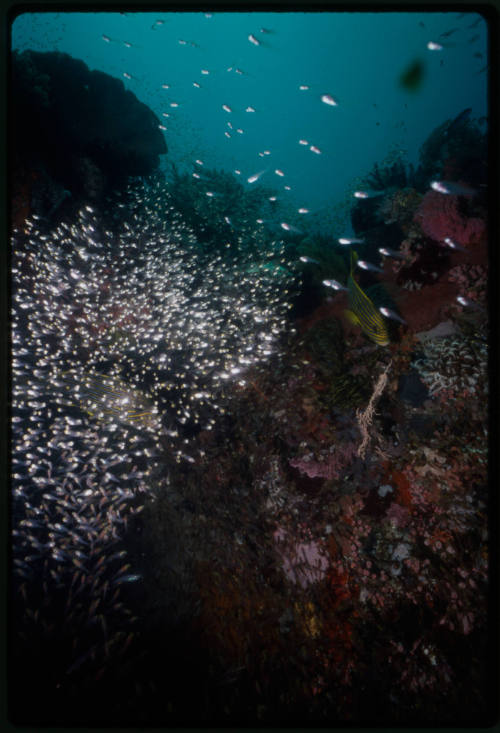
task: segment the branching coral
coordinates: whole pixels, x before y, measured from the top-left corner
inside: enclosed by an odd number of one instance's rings
[[[363,460],[370,440],[370,431],[373,420],[375,405],[377,403],[385,388],[388,380],[388,373],[391,366],[391,361],[380,374],[374,386],[373,392],[369,402],[364,411],[357,409],[357,418],[362,437],[362,441],[358,449],[358,454]]]
[[[425,355],[424,359],[418,359],[413,362],[430,391],[431,395],[435,395],[442,390],[446,390],[449,396],[457,396],[465,391],[471,395],[483,395],[487,387],[487,345],[482,341],[460,335],[456,337],[439,338],[428,340],[423,347]]]

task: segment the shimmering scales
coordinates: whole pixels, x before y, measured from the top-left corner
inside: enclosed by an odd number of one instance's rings
[[[62,373],[62,378],[65,383],[69,399],[73,399],[90,416],[104,419],[109,418],[115,418],[119,421],[144,426],[149,425],[154,426],[156,421],[156,429],[160,430],[161,426],[155,406],[137,389],[133,389],[117,376],[107,376],[97,373],[93,374],[79,373],[75,370]]]
[[[73,218],[48,231],[35,216],[12,234],[12,514],[14,571],[21,583],[38,584],[49,595],[62,588],[69,601],[65,614],[80,618],[81,625],[101,623],[118,602],[116,592],[141,578],[114,547],[127,528],[127,518],[168,484],[161,458],[166,446],[177,461],[203,461],[203,456],[191,449],[185,429],[211,429],[225,410],[234,384],[244,382],[245,370],[279,352],[281,335],[286,331],[293,276],[284,254],[284,241],[275,236],[272,240],[252,221],[239,220],[237,234],[208,253],[175,208],[167,186],[161,182],[135,183],[126,193],[106,203],[106,219],[87,205]],[[73,607],[71,588],[92,598],[90,606]],[[87,651],[76,648],[67,668],[80,664]]]

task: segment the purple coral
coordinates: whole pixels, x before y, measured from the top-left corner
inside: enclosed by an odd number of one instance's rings
[[[301,473],[305,474],[310,478],[337,479],[345,467],[349,465],[357,454],[358,445],[355,442],[339,443],[335,448],[335,451],[322,456],[324,461],[316,461],[310,453],[302,457],[289,460],[291,466],[298,469]]]
[[[279,550],[282,560],[282,567],[288,579],[294,583],[299,583],[303,589],[313,583],[317,582],[323,578],[329,565],[328,559],[316,541],[312,540],[308,542],[297,543],[288,541],[290,539],[286,533],[282,528],[278,528],[274,534],[274,538],[280,545]]]

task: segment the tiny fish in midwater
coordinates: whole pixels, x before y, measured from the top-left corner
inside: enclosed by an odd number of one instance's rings
[[[250,176],[247,180],[248,183],[252,183],[257,181],[266,171],[264,170]]]
[[[292,225],[285,222],[283,222],[279,225],[286,231],[290,231],[296,233],[303,233],[299,229]]]
[[[338,239],[339,244],[343,245],[360,244],[364,243],[365,240],[361,238],[354,238],[342,237]]]
[[[473,309],[483,310],[483,308],[478,304],[474,301],[464,296],[460,295],[459,294],[456,298],[457,302],[461,305],[465,307],[469,307]]]
[[[337,281],[333,279],[326,279],[321,282],[326,286],[337,290],[347,291],[347,288]]]
[[[406,321],[399,316],[396,312],[386,307],[380,307],[379,310],[382,314],[383,315],[387,317],[397,321],[403,324],[406,324]]]
[[[373,264],[363,260],[357,260],[357,265],[361,268],[367,271],[378,272],[383,272],[383,269]]]
[[[373,191],[359,190],[354,192],[353,196],[356,198],[361,199],[366,199],[373,198],[375,197],[384,195],[384,191]]]
[[[404,255],[401,253],[391,249],[382,247],[378,249],[379,253],[385,256],[387,256],[399,259],[404,259]]]
[[[444,238],[444,243],[446,244],[452,249],[459,251],[465,252],[467,250],[466,249],[454,241],[449,237]]]
[[[140,574],[127,574],[129,575],[124,575],[118,578],[113,582],[116,584],[134,582],[138,580],[142,577]]]
[[[307,256],[300,256],[300,261],[304,262],[302,263],[316,264],[320,264],[318,260],[312,258]]]
[[[323,94],[321,97],[321,101],[330,106],[337,106],[337,103],[333,97],[329,94]]]
[[[443,194],[448,195],[473,196],[477,193],[474,189],[464,184],[450,181],[431,181],[431,188],[436,191]]]

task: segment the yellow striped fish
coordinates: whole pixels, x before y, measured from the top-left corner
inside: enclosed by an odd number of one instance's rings
[[[383,319],[378,310],[372,302],[355,281],[353,275],[354,266],[357,260],[357,254],[351,250],[351,254],[350,273],[347,282],[349,309],[345,313],[349,320],[355,324],[360,326],[362,330],[372,341],[381,346],[385,346],[389,344],[389,339],[388,332]]]
[[[116,376],[107,376],[97,373],[84,372],[80,375],[75,371],[67,371],[63,375],[69,395],[77,399],[81,408],[91,416],[111,418],[127,423],[143,425],[151,424],[158,416],[154,405],[144,394],[129,385]]]

